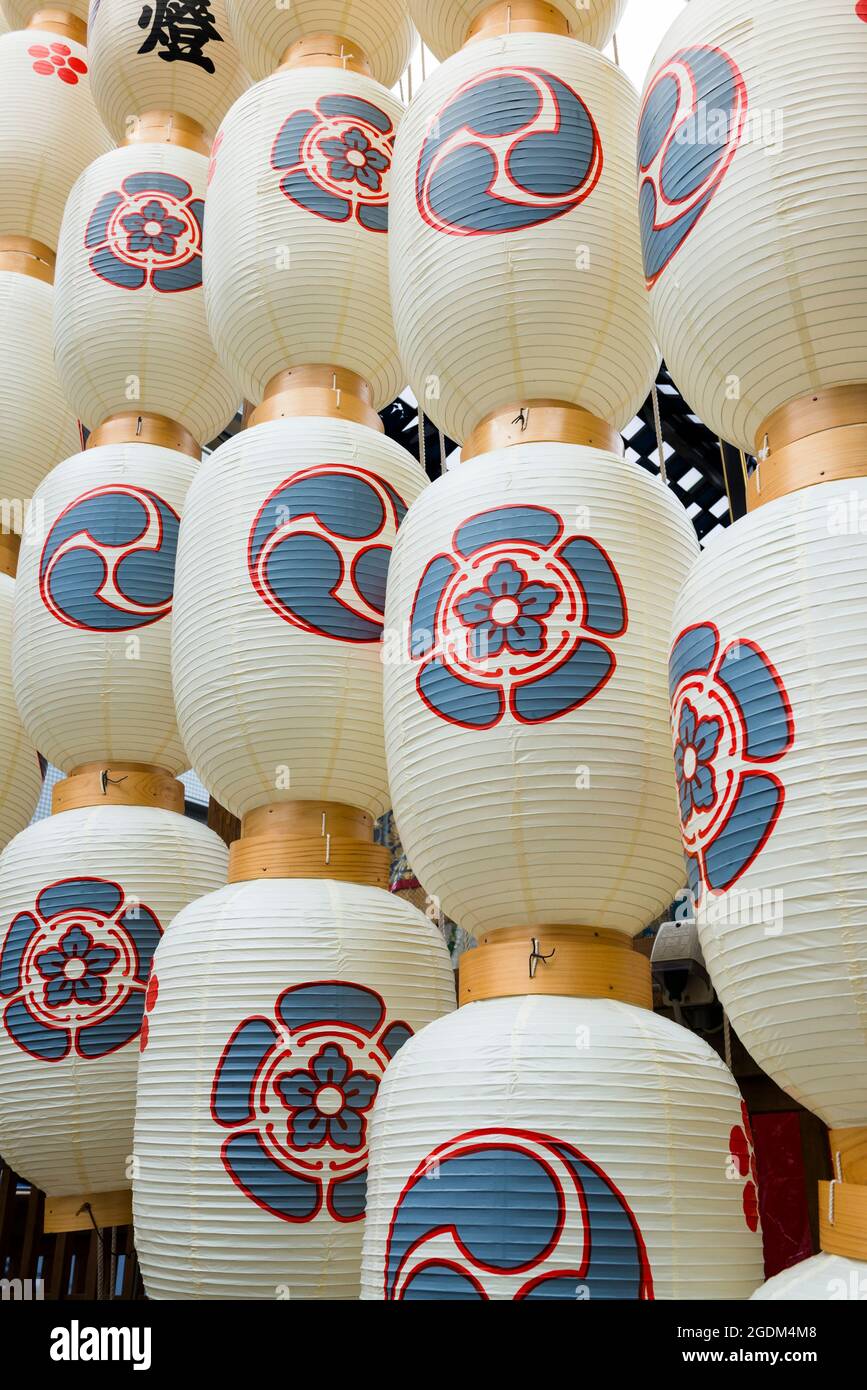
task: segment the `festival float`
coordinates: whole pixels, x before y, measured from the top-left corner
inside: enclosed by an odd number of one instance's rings
[[[389,778],[400,837],[424,887],[479,941],[460,961],[460,1009],[409,1040],[389,1067],[374,1111],[362,1296],[367,1299],[677,1299],[746,1297],[761,1271],[761,1246],[748,1128],[733,1078],[706,1042],[652,1012],[649,964],[631,940],[664,911],[683,881],[665,707],[667,638],[677,593],[698,554],[687,514],[664,484],[624,458],[620,434],[650,391],[658,365],[642,272],[633,151],[639,97],[621,70],[581,38],[607,39],[621,5],[585,5],[577,34],[572,6],[531,3],[476,6],[446,1],[410,6],[417,26],[446,59],[415,95],[397,133],[391,195],[390,272],[398,344],[412,389],[440,428],[462,443],[462,460],[414,501],[394,543],[386,607],[384,706]],[[733,1144],[748,1158],[742,1175],[731,1181]]]
[[[387,250],[393,140],[403,109],[388,89],[408,62],[412,29],[401,4],[359,0],[340,6],[341,30],[333,33],[335,6],[310,0],[284,8],[248,0],[230,8],[243,64],[259,81],[236,101],[216,133],[211,164],[203,287],[213,342],[238,394],[250,403],[245,429],[213,452],[189,489],[178,555],[173,632],[173,677],[179,728],[194,767],[216,802],[241,821],[241,836],[230,847],[228,885],[182,911],[157,951],[138,1090],[134,1200],[136,1243],[148,1297],[157,1299],[356,1298],[359,1288],[371,1111],[387,1066],[411,1036],[454,1007],[454,975],[441,934],[423,914],[388,891],[389,851],[374,842],[374,820],[389,808],[382,720],[382,632],[386,576],[398,527],[427,480],[418,463],[384,434],[379,414],[403,384],[389,305]]]
[[[672,726],[683,842],[704,955],[716,989],[741,1040],[769,1077],[829,1126],[832,1181],[819,1184],[821,1254],[769,1281],[757,1299],[862,1297],[867,1277],[867,941],[864,704],[857,677],[867,585],[867,247],[864,240],[867,115],[863,97],[867,13],[851,0],[776,5],[768,0],[693,0],[671,29],[651,66],[639,125],[638,179],[646,277],[658,340],[672,375],[694,411],[721,437],[757,460],[746,482],[748,513],[695,566],[676,605],[670,671]]]
[[[24,528],[13,618],[12,679],[23,726],[40,751],[67,776],[54,787],[52,815],[18,834],[0,857],[0,1150],[18,1174],[45,1193],[46,1231],[121,1225],[131,1219],[132,1136],[139,1043],[155,948],[173,915],[225,879],[226,849],[217,835],[184,815],[184,788],[176,776],[189,766],[174,719],[170,664],[171,614],[180,513],[204,443],[234,414],[236,399],[209,343],[201,284],[202,220],[208,144],[195,107],[182,105],[194,91],[142,38],[139,6],[103,0],[91,8],[90,63],[105,33],[114,70],[136,112],[123,146],[71,171],[59,161],[59,149],[78,150],[82,120],[68,133],[55,115],[56,146],[42,156],[47,170],[70,174],[65,188],[43,180],[53,199],[29,234],[58,244],[54,315],[56,370],[73,411],[89,432],[86,448],[53,467],[35,491]],[[229,76],[212,66],[228,103],[240,68],[227,29],[221,51]]]

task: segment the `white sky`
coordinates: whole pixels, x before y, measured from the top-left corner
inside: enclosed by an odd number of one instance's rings
[[[617,35],[620,60],[622,66],[640,91],[650,63],[663,36],[680,11],[684,8],[686,0],[631,0]]]

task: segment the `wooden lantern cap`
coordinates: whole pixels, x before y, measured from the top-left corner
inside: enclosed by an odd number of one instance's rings
[[[168,110],[148,110],[133,118],[123,143],[130,146],[137,143],[160,144],[169,144],[182,147],[206,155],[210,154],[211,144],[202,125],[193,119],[181,113]]]
[[[18,559],[20,550],[21,538],[17,533],[2,531],[0,535],[0,572],[14,579],[17,574]]]
[[[862,383],[820,390],[788,403],[769,416],[757,433],[755,448],[757,468],[747,481],[747,507],[750,512],[766,503],[822,482],[867,477],[867,384]]]
[[[571,31],[568,19],[559,9],[543,0],[495,0],[492,4],[475,17],[467,31],[464,43],[515,33],[539,33],[569,36]]]
[[[86,763],[74,769],[67,777],[56,784],[52,794],[52,814],[58,814],[67,811],[95,806],[111,805],[154,807],[184,814],[185,794],[183,784],[168,771],[157,766],[137,763]]]
[[[461,457],[462,462],[497,449],[530,443],[562,443],[610,451],[622,457],[624,450],[623,441],[618,431],[598,417],[572,404],[555,400],[538,399],[511,403],[487,415],[471,432],[462,446]]]
[[[56,257],[55,253],[50,247],[29,237],[6,235],[0,237],[0,271],[10,271],[30,276],[46,283],[53,283],[55,271]]]
[[[633,949],[632,939],[621,933],[594,928],[561,926],[552,928],[511,928],[485,934],[476,949],[465,952],[459,963],[459,1005],[486,999],[538,995],[613,999],[639,1007],[652,1008],[652,985],[649,959]]]
[[[286,418],[319,417],[349,420],[383,433],[384,427],[372,403],[372,388],[359,374],[333,366],[312,364],[289,368],[277,374],[267,385],[262,403],[251,411],[248,422],[250,428],[269,421]]]
[[[75,14],[60,7],[47,7],[35,13],[26,27],[31,30],[45,31],[65,37],[86,46],[87,40],[87,23]]]
[[[322,32],[309,35],[294,42],[287,48],[280,61],[277,71],[301,67],[318,67],[339,68],[371,76],[372,70],[367,56],[359,45],[343,35]]]
[[[819,1183],[820,1247],[824,1253],[867,1262],[867,1187],[851,1183],[835,1181]]]
[[[304,878],[329,879],[369,885],[388,889],[391,856],[386,847],[373,843],[374,818],[357,808],[339,803],[305,801],[271,803],[250,812],[242,818],[242,835],[229,847],[229,882],[240,882],[263,878]]]
[[[132,1224],[132,1189],[121,1190],[74,1196],[46,1196],[44,1207],[44,1230],[46,1234],[71,1232]]]
[[[137,413],[121,413],[110,416],[90,434],[87,443],[88,449],[100,446],[133,443],[143,443],[171,449],[189,456],[198,461],[201,457],[201,448],[190,432],[181,425],[167,417],[147,412]]]

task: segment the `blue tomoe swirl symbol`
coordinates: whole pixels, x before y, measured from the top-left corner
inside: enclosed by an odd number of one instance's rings
[[[716,194],[740,144],[747,116],[748,100],[744,79],[734,60],[722,50],[697,45],[677,52],[661,67],[647,91],[640,116],[638,143],[640,215],[645,271],[648,287],[655,283],[690,234]]]
[[[263,600],[285,621],[309,633],[349,642],[373,642],[381,639],[387,575],[394,537],[408,507],[389,484],[368,470],[338,464],[305,468],[281,483],[264,502],[251,528],[248,550],[248,566],[252,583]]]
[[[596,122],[582,98],[563,80],[539,68],[507,67],[475,77],[458,89],[433,119],[421,149],[416,176],[416,196],[419,213],[430,226],[449,235],[494,235],[532,227],[565,215],[585,200],[596,186],[603,168],[603,150]]]
[[[126,631],[154,623],[171,610],[179,523],[178,514],[150,489],[116,483],[97,488],[78,497],[58,516],[47,536],[40,559],[39,578],[41,600],[56,619],[75,628],[93,631]]]

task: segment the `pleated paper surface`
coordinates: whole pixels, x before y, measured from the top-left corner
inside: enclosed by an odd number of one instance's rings
[[[0,575],[0,848],[29,823],[38,802],[42,779],[36,750],[24,730],[13,695],[11,672],[12,615],[15,581],[5,575]]]
[[[514,925],[589,925],[636,933],[668,905],[683,880],[666,713],[666,639],[678,590],[698,552],[685,510],[659,481],[613,455],[572,445],[522,445],[480,457],[435,482],[412,508],[396,542],[389,582],[384,653],[386,742],[393,804],[402,841],[415,873],[453,919],[470,933]]]
[[[132,761],[158,765],[176,773],[189,767],[175,724],[170,671],[171,613],[180,511],[197,464],[187,456],[147,444],[101,446],[73,456],[51,472],[32,501],[19,561],[13,643],[13,679],[21,716],[38,749],[64,772],[91,761]]]
[[[643,288],[633,151],[638,99],[627,77],[598,52],[565,37],[523,34],[475,42],[433,72],[414,98],[397,138],[393,184],[390,256],[392,298],[399,347],[411,387],[431,417],[452,437],[461,441],[488,412],[515,401],[549,398],[574,403],[622,428],[647,396],[658,362]]]
[[[83,46],[58,34],[35,31],[9,33],[0,37],[0,234],[30,237],[55,249],[66,199],[78,175],[113,144],[98,115],[90,93],[87,52]]]
[[[3,10],[10,29],[23,29],[38,12],[48,8],[41,0],[3,0]],[[90,0],[64,0],[62,10],[87,22]]]
[[[410,1040],[389,1068],[374,1111],[362,1280],[363,1299],[732,1299],[748,1297],[763,1271],[750,1138],[735,1081],[714,1052],[698,1036],[648,1011],[609,1001],[535,997],[497,1000],[467,1005]]]
[[[370,1113],[386,1064],[406,1039],[455,1006],[453,976],[446,947],[436,927],[407,903],[378,889],[327,881],[265,880],[229,886],[194,904],[175,921],[156,955],[152,1005],[140,1070],[135,1141],[138,1169],[133,1191],[136,1245],[149,1298],[161,1299],[346,1298],[358,1297]]]
[[[31,825],[0,856],[0,1151],[13,1170],[52,1196],[117,1190],[129,1185],[139,1037],[154,948],[178,910],[225,881],[227,848],[215,834],[189,818],[154,808],[111,806],[66,812]]]
[[[88,40],[94,98],[105,122],[119,144],[130,132],[130,122],[146,111],[178,112],[196,121],[212,134],[224,114],[247,84],[227,18],[224,0],[209,0],[209,4],[168,8],[200,12],[164,17],[165,5],[143,6],[139,0],[102,0],[92,9]]]
[[[438,59],[443,60],[462,47],[471,24],[487,9],[491,9],[491,0],[409,0],[410,14],[422,40]],[[572,0],[550,0],[550,6],[566,17],[570,25],[570,34],[581,41],[601,49],[608,43],[626,8],[627,0],[582,0],[577,4]]]
[[[387,237],[394,133],[402,112],[400,103],[375,81],[358,73],[327,68],[303,68],[277,73],[246,92],[225,118],[215,143],[208,199],[208,238],[205,257],[205,287],[209,325],[220,357],[244,397],[258,403],[269,380],[281,370],[294,365],[325,364],[357,372],[371,383],[377,410],[394,399],[403,384],[392,326],[388,284]]]
[[[10,271],[0,271],[0,427],[4,444],[0,461],[0,496],[8,505],[8,516],[3,517],[3,525],[20,532],[31,495],[49,470],[80,447],[78,427],[59,385],[54,365],[52,327],[53,287],[33,277]]]
[[[639,136],[639,176],[645,264],[657,334],[667,365],[689,404],[715,433],[752,452],[760,425],[782,404],[818,389],[866,380],[867,368],[867,103],[863,82],[867,55],[867,24],[855,0],[789,0],[691,0],[670,30],[650,67]]]
[[[821,1253],[788,1269],[769,1280],[752,1295],[752,1301],[815,1301],[864,1300],[867,1295],[867,1263]]]
[[[415,39],[405,0],[292,0],[291,4],[275,5],[272,0],[226,0],[229,18],[245,67],[256,81],[270,75],[277,67],[290,45],[314,35],[338,35],[350,41],[349,52],[358,44],[370,62],[374,76],[387,87],[395,86],[408,63]]]
[[[202,444],[214,438],[235,414],[240,399],[217,359],[207,328],[202,287],[204,207],[208,161],[204,155],[175,145],[138,143],[115,150],[90,166],[78,180],[68,199],[59,249],[55,294],[56,363],[60,380],[75,411],[91,429],[113,414],[146,411],[166,416],[184,426]]]
[[[386,575],[398,524],[427,481],[419,465],[400,446],[368,428],[347,422],[308,418],[264,423],[237,436],[219,448],[203,466],[188,499],[179,553],[174,621],[174,686],[181,732],[196,771],[220,803],[239,815],[270,801],[303,799],[344,802],[379,816],[389,805],[382,727],[382,633]]]
[[[677,605],[672,673],[674,738],[684,844],[706,963],[734,1027],[754,1059],[788,1093],[835,1128],[867,1124],[867,843],[863,830],[867,802],[863,697],[854,676],[867,649],[860,615],[867,598],[867,481],[847,480],[802,490],[762,507],[742,521],[696,566]]]

